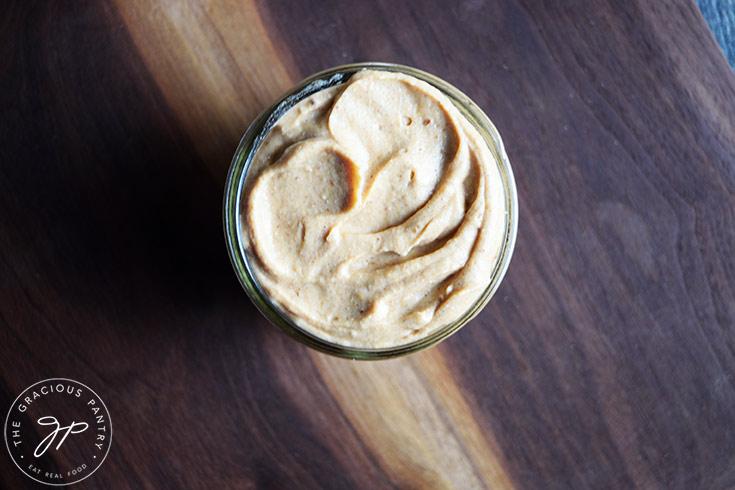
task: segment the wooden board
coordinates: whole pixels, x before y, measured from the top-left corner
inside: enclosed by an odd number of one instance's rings
[[[4,411],[26,386],[48,377],[70,377],[92,386],[107,404],[116,432],[104,465],[77,488],[616,488],[717,489],[735,486],[735,78],[691,0],[394,2],[120,0],[112,2],[11,2],[3,7],[0,23],[0,407]],[[394,61],[433,72],[467,93],[490,115],[503,135],[517,180],[521,210],[518,243],[508,274],[496,297],[477,319],[442,345],[404,359],[372,363],[346,361],[315,353],[285,337],[258,314],[238,285],[227,258],[221,228],[221,196],[231,156],[248,123],[276,97],[307,74],[352,61]],[[37,488],[4,454],[0,456],[0,487]]]

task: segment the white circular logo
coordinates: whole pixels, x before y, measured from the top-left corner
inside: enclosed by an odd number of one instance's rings
[[[97,470],[107,456],[112,438],[112,426],[108,410],[97,394],[85,385],[74,380],[62,378],[52,378],[35,383],[18,396],[11,406],[5,421],[4,432],[6,446],[16,466],[32,479],[44,484],[56,486],[70,485],[85,479]]]

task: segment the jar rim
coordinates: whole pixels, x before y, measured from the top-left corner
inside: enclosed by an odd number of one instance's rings
[[[261,314],[287,334],[302,343],[319,351],[340,357],[355,359],[387,359],[409,354],[436,344],[456,332],[478,314],[486,305],[497,290],[508,268],[515,244],[518,224],[518,198],[513,172],[498,131],[486,114],[465,94],[449,83],[427,72],[403,65],[377,62],[365,62],[337,66],[317,73],[301,81],[261,113],[245,132],[234,154],[225,185],[223,204],[223,225],[229,258],[240,283]],[[505,229],[501,247],[487,286],[481,295],[465,312],[452,322],[437,328],[427,336],[409,343],[383,348],[369,348],[348,346],[331,342],[317,336],[300,327],[277,305],[272,302],[269,296],[260,286],[250,267],[249,260],[242,247],[241,232],[240,205],[244,184],[253,159],[263,140],[283,114],[300,101],[317,92],[346,82],[356,73],[365,69],[403,73],[428,83],[442,92],[481,135],[495,159],[505,192]]]

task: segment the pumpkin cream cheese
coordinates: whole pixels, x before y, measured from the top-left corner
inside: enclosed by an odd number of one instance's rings
[[[430,85],[406,74],[381,71],[361,71],[351,77],[347,83],[317,92],[287,111],[263,140],[249,168],[241,199],[241,239],[251,270],[265,293],[302,329],[322,339],[341,345],[365,348],[393,347],[421,339],[462,316],[487,288],[504,239],[506,216],[504,190],[497,162],[482,137],[446,96]]]

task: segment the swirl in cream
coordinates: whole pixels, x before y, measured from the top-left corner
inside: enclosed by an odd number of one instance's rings
[[[506,216],[503,186],[496,161],[483,138],[445,95],[427,83],[405,74],[379,71],[361,71],[343,85],[322,90],[295,105],[280,118],[259,147],[248,172],[241,203],[242,241],[251,269],[264,291],[297,325],[318,337],[341,345],[370,348],[390,347],[412,342],[459,318],[479,297],[487,287],[502,245]]]

